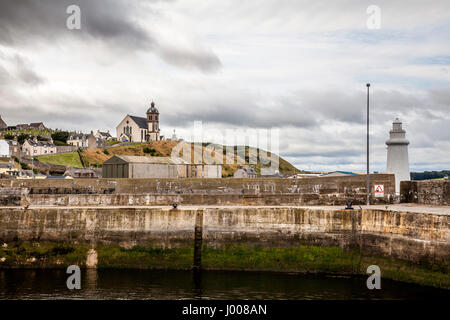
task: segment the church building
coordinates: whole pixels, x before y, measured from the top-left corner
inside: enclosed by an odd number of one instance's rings
[[[159,117],[159,110],[155,107],[155,103],[151,101],[151,105],[146,113],[146,117],[140,117],[128,115],[124,118],[116,128],[117,136],[118,140],[124,142],[143,142],[158,141],[160,140]]]

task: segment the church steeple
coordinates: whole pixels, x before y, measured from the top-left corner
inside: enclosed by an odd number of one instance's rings
[[[160,133],[159,124],[159,112],[155,105],[156,104],[152,101],[150,105],[150,107],[147,111],[147,121],[148,129],[147,136],[149,141],[158,141],[159,139],[159,131]]]

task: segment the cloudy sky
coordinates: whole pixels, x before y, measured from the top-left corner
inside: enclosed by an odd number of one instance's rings
[[[398,116],[403,122],[410,142],[409,151],[411,170],[450,169],[450,1],[360,1],[238,0],[209,1],[203,0],[103,0],[1,0],[0,5],[0,114],[9,125],[41,121],[51,128],[88,131],[98,129],[115,131],[115,127],[127,113],[143,117],[151,101],[155,101],[160,111],[162,135],[170,136],[175,128],[178,135],[188,140],[194,121],[202,120],[205,129],[280,129],[280,154],[301,169],[365,171],[365,126],[366,82],[371,82],[371,152],[373,170],[384,171],[386,164],[386,140],[393,119]],[[69,30],[66,26],[67,6],[77,4],[81,10],[81,30]],[[366,24],[371,15],[365,12],[370,4],[380,7],[380,29],[369,29]]]

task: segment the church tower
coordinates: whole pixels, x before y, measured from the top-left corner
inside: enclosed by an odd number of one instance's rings
[[[147,111],[147,124],[148,128],[147,135],[147,141],[159,141],[160,139],[159,118],[159,112],[157,108],[155,107],[155,103],[151,101],[151,105],[150,107]]]
[[[395,192],[398,194],[400,191],[400,181],[409,181],[410,179],[409,163],[408,154],[408,149],[409,141],[405,137],[406,132],[402,128],[402,123],[397,117],[393,123],[393,127],[390,131],[390,138],[386,141],[387,149],[387,173],[391,173],[395,174]]]

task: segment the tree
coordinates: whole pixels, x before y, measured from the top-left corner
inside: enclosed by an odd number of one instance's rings
[[[48,139],[39,135],[37,137],[38,142],[39,141],[48,141]]]
[[[18,136],[18,142],[19,144],[23,144],[25,141],[26,140],[30,138],[30,135],[22,133]]]
[[[51,135],[52,139],[55,141],[60,141],[66,144],[69,137],[69,132],[63,131],[59,131],[57,132],[53,132]]]
[[[14,135],[10,134],[5,134],[4,137],[4,139],[9,140],[13,140],[14,139]]]

